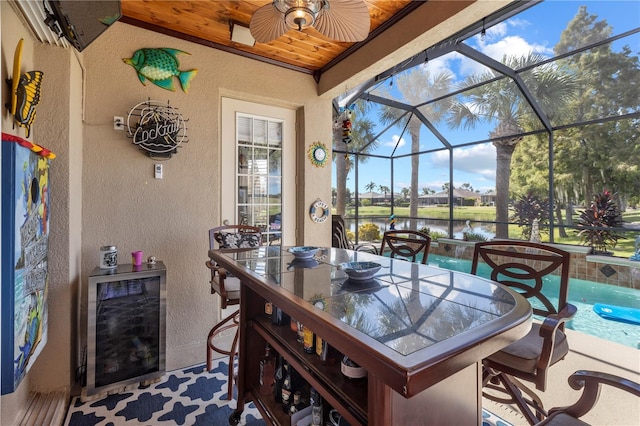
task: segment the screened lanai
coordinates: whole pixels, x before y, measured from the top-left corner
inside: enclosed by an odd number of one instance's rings
[[[627,1],[535,2],[517,2],[491,16],[481,17],[472,27],[410,58],[335,99],[333,193],[333,213],[344,217],[353,240],[374,240],[388,228],[428,230],[433,237],[481,239],[504,238],[529,239],[589,246],[597,253],[607,252],[627,258],[635,254],[640,236],[640,66],[637,58],[640,48],[640,3]]]

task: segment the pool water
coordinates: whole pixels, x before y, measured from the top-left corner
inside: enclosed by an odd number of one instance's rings
[[[640,325],[630,324],[603,319],[593,311],[593,304],[602,303],[635,308],[640,308],[640,291],[628,288],[571,278],[569,285],[569,292],[568,296],[569,302],[577,307],[577,315],[566,324],[567,328],[578,331],[611,341],[635,348],[640,348]],[[471,269],[471,261],[430,254],[428,260],[428,264],[452,270],[469,273]],[[557,288],[560,279],[556,276],[545,277],[544,287],[549,288],[551,293],[557,294]],[[481,263],[478,268],[478,275],[487,278],[490,274],[490,268]]]

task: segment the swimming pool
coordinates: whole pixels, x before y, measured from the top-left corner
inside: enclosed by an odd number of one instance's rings
[[[640,291],[628,288],[571,278],[570,281],[568,298],[570,303],[576,306],[578,310],[576,316],[567,323],[567,328],[578,331],[611,341],[635,348],[640,348],[640,326],[607,320],[603,319],[593,311],[593,306],[596,302],[636,308],[640,308]],[[429,254],[428,264],[452,270],[469,273],[471,269],[471,260],[457,259],[439,255]],[[555,276],[545,277],[545,286],[557,287],[559,279]],[[483,264],[479,264],[478,276],[489,277],[490,269]]]

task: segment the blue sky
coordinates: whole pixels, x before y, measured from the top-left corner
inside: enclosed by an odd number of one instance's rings
[[[588,14],[598,15],[598,21],[605,19],[616,35],[640,26],[640,0],[614,1],[589,1],[547,0],[506,21],[487,29],[485,37],[477,36],[467,42],[470,46],[491,57],[500,60],[504,54],[522,55],[532,52],[549,57],[553,56],[553,48],[560,38],[562,32],[581,6],[586,4]],[[495,150],[490,143],[455,150],[454,158],[454,186],[458,187],[464,183],[468,183],[481,192],[495,188]],[[442,151],[421,159],[419,188],[427,187],[439,191],[444,183],[449,181],[449,152]],[[480,70],[482,66],[459,55],[454,54],[432,60],[426,65],[432,74],[441,69],[449,69],[454,72],[457,81],[461,81],[469,75]],[[370,182],[391,187],[390,177],[380,173],[382,165],[379,161],[369,161],[370,166],[360,165],[359,192],[365,192],[364,186]],[[487,125],[472,131],[454,131],[444,127],[437,127],[449,141],[461,143],[487,139],[492,126]],[[376,154],[390,155],[400,138],[403,128],[394,128],[382,135]],[[399,192],[401,188],[410,186],[410,168],[407,161],[395,165],[394,191]],[[640,50],[640,37],[636,35],[613,45],[616,50],[625,44],[629,45],[636,56]],[[421,136],[421,149],[428,149],[440,145],[424,127]],[[409,152],[410,138],[404,135],[395,153]],[[350,174],[348,186],[352,186],[354,177]],[[379,124],[378,131],[383,129],[385,125]]]

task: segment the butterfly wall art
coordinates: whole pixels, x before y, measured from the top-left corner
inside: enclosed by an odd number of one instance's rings
[[[21,74],[21,62],[23,39],[20,39],[15,51],[13,69],[13,76],[8,82],[11,87],[11,101],[8,107],[16,123],[20,126],[25,128],[26,132],[26,137],[29,137],[31,126],[35,119],[36,115],[36,107],[40,100],[40,94],[43,75],[43,71],[31,71]]]

